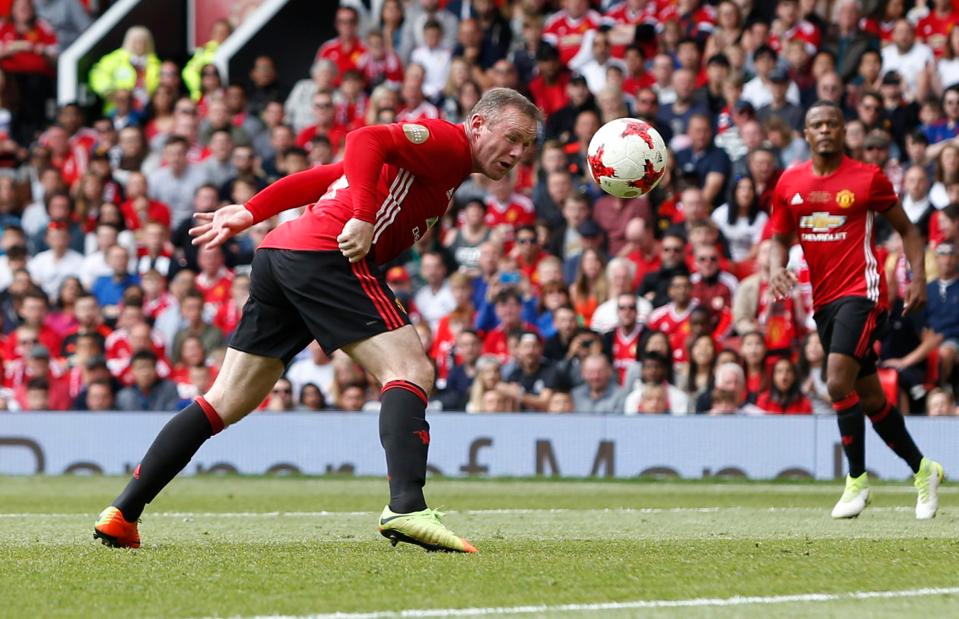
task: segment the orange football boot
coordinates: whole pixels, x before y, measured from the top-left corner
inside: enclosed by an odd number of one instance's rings
[[[140,548],[140,541],[137,522],[128,522],[118,508],[111,506],[101,512],[95,524],[94,538],[99,539],[105,545],[117,548]]]

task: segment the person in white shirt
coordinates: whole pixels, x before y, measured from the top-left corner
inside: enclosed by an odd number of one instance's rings
[[[334,395],[332,391],[334,380],[334,367],[330,359],[317,342],[313,341],[307,347],[311,357],[295,361],[284,375],[292,383],[294,400],[298,400],[300,392],[305,384],[312,383],[318,387],[327,401],[332,401]]]
[[[750,102],[756,111],[773,102],[772,87],[770,75],[777,66],[778,60],[778,55],[774,49],[767,45],[762,45],[754,52],[754,62],[756,77],[745,84],[741,95],[741,99]],[[789,81],[785,98],[787,102],[796,105],[800,105],[800,96],[799,89],[793,81]]]
[[[440,255],[436,253],[431,252],[423,254],[420,265],[420,275],[426,283],[414,294],[414,304],[423,318],[429,325],[431,331],[435,333],[440,320],[456,308],[456,302],[450,286],[446,279],[446,268]]]
[[[666,389],[670,415],[686,415],[689,408],[688,396],[680,389],[666,381],[668,368],[672,361],[661,353],[654,351],[648,351],[643,358],[640,372],[641,378],[630,393],[625,398],[624,415],[634,415],[639,413],[639,406],[643,396],[643,391],[647,385],[663,385]]]
[[[607,69],[611,66],[616,66],[622,69],[626,73],[625,62],[611,57],[611,47],[608,33],[600,30],[589,30],[584,36],[584,41],[578,53],[570,60],[569,67],[580,74],[586,79],[589,90],[595,95],[599,94],[606,86],[607,76]]]
[[[70,236],[67,222],[54,221],[49,224],[45,238],[50,249],[39,253],[29,261],[27,267],[33,281],[37,283],[52,300],[56,298],[61,284],[66,277],[71,276],[79,277],[82,273],[83,265],[83,257],[80,253],[70,249]]]
[[[899,19],[893,29],[891,43],[881,49],[883,75],[891,71],[896,71],[904,80],[904,95],[907,101],[922,100],[928,89],[935,63],[932,50],[925,44],[916,42],[914,28],[906,19]]]
[[[119,233],[117,227],[111,224],[102,223],[97,225],[95,232],[97,250],[87,255],[83,261],[82,273],[80,279],[85,289],[90,290],[93,284],[100,276],[110,275],[114,272],[106,263],[106,254],[110,247],[117,245]]]
[[[594,312],[590,324],[590,328],[599,333],[606,333],[617,327],[619,321],[618,298],[620,294],[635,293],[633,284],[636,276],[636,263],[625,257],[619,256],[610,260],[606,268],[606,273],[609,284],[609,299],[598,306]],[[642,297],[637,297],[637,314],[636,319],[639,324],[644,324],[649,314],[652,310],[652,304],[646,299]]]
[[[411,62],[422,65],[425,70],[425,78],[422,88],[424,94],[430,99],[434,99],[441,93],[447,82],[449,75],[451,63],[451,51],[441,46],[443,32],[441,23],[434,19],[430,19],[425,23],[423,33],[424,43],[412,51]]]

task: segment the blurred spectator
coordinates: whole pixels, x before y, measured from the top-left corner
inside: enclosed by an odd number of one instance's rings
[[[731,165],[728,157],[724,151],[713,144],[713,137],[709,117],[704,114],[694,113],[688,117],[688,131],[690,138],[690,147],[676,152],[677,165],[686,173],[694,174],[703,192],[703,196],[707,203],[714,206],[721,204],[726,197],[726,184],[731,172]]]
[[[499,387],[498,391],[519,403],[523,411],[544,412],[556,381],[555,372],[551,361],[543,357],[543,345],[540,335],[533,331],[523,331],[519,336],[513,355],[516,362],[515,367],[505,378],[507,384]]]
[[[649,272],[643,279],[639,289],[639,294],[651,302],[654,307],[664,306],[669,300],[668,291],[673,276],[680,274],[688,274],[688,269],[685,263],[685,240],[677,234],[670,233],[664,236],[660,248],[660,265],[659,269]]]
[[[746,386],[750,402],[754,402],[759,393],[767,389],[768,384],[767,361],[767,350],[762,332],[754,331],[742,335],[740,350],[744,362],[746,381]]]
[[[547,413],[559,414],[576,412],[576,410],[572,396],[570,392],[557,390],[552,393],[547,408]]]
[[[319,411],[327,408],[325,397],[319,387],[312,383],[306,383],[301,389],[296,410],[303,411]]]
[[[627,259],[622,257],[612,259],[606,266],[606,276],[609,283],[609,296],[607,300],[599,305],[593,315],[590,326],[595,332],[607,334],[617,327],[624,328],[628,326],[627,331],[631,330],[634,324],[623,324],[624,319],[631,318],[633,323],[645,323],[653,306],[645,299],[635,295],[635,265]],[[636,313],[631,316],[624,316],[622,312],[623,304],[619,298],[623,295],[631,295],[633,299],[632,308]],[[635,360],[635,353],[631,356]]]
[[[932,50],[923,43],[916,42],[916,35],[913,25],[905,19],[898,19],[895,24],[892,31],[892,41],[882,48],[882,61],[883,73],[894,71],[903,78],[905,85],[904,94],[907,100],[924,101],[927,90],[927,84],[921,84],[920,79],[928,79],[929,72],[934,62]]]
[[[643,414],[668,414],[672,413],[669,402],[667,388],[662,385],[654,384],[645,386],[641,394],[637,409],[634,413]]]
[[[834,414],[825,380],[825,367],[826,357],[818,333],[814,329],[804,339],[801,346],[798,367],[801,393],[809,399],[815,414]]]
[[[157,354],[150,350],[139,350],[132,355],[131,365],[133,384],[121,390],[116,399],[116,405],[119,410],[130,411],[172,411],[180,399],[175,386],[172,382],[159,377],[157,370]]]
[[[25,394],[21,405],[23,410],[32,411],[46,411],[51,409],[49,398],[49,383],[45,378],[31,378],[25,388]]]
[[[625,392],[620,388],[607,358],[601,354],[592,354],[583,359],[581,371],[584,383],[573,389],[571,393],[575,411],[582,413],[605,414],[618,414],[622,411],[624,406]]]
[[[677,378],[677,385],[686,392],[692,402],[712,390],[714,386],[713,382],[714,372],[717,361],[717,347],[716,342],[710,334],[691,335],[688,339],[687,352],[688,361],[684,375]]]
[[[189,164],[187,157],[189,143],[185,137],[171,136],[163,146],[163,155],[165,166],[150,175],[148,184],[150,197],[170,206],[172,222],[175,227],[190,218],[194,212],[192,206],[193,198],[199,187],[208,180],[201,167]]]
[[[335,122],[335,108],[332,93],[328,91],[319,91],[313,96],[312,103],[314,112],[312,125],[306,127],[296,136],[296,145],[304,148],[315,136],[325,136],[329,141],[334,154],[338,153],[345,140],[347,128]]]
[[[313,98],[316,93],[322,91],[331,91],[334,87],[337,80],[337,70],[334,62],[327,60],[317,60],[311,70],[311,78],[298,81],[294,86],[284,105],[286,119],[295,132],[299,133],[314,121],[315,113],[313,106]]]
[[[500,372],[502,367],[500,361],[493,355],[483,355],[476,362],[476,375],[472,383],[468,402],[465,409],[467,413],[488,412],[499,412],[503,409],[508,410],[518,410],[518,403],[503,392],[509,389],[503,381]],[[494,407],[487,407],[490,403],[485,400],[488,393],[495,393]],[[500,390],[501,386],[506,389]]]
[[[182,79],[194,101],[199,101],[206,90],[203,84],[204,78],[203,72],[208,67],[213,67],[215,55],[220,46],[232,33],[232,26],[228,20],[221,19],[214,22],[211,27],[209,40],[201,46],[195,50],[194,54],[185,66],[182,72]]]
[[[366,401],[366,391],[365,386],[361,383],[348,383],[342,390],[336,402],[336,408],[341,411],[346,412],[358,412],[362,410]]]
[[[420,275],[425,283],[414,296],[414,302],[424,319],[428,322],[431,329],[435,332],[441,318],[447,315],[456,308],[456,301],[449,285],[446,281],[446,269],[442,258],[439,254],[430,252],[422,255],[420,265]]]
[[[667,382],[667,374],[672,361],[660,352],[651,351],[643,354],[640,380],[632,389],[625,398],[624,411],[627,416],[650,411],[640,410],[640,404],[643,400],[643,394],[645,389],[650,386],[660,386],[665,388],[667,394],[668,412],[673,415],[686,415],[688,408],[688,399],[682,390]]]
[[[686,362],[686,338],[690,331],[690,318],[692,310],[698,305],[698,301],[692,297],[692,286],[689,275],[678,273],[671,279],[668,289],[668,295],[670,302],[653,310],[649,315],[648,328],[664,332],[669,338],[673,354],[673,361],[680,363]]]
[[[603,255],[597,250],[593,248],[587,248],[581,254],[575,278],[571,286],[571,295],[574,308],[585,326],[590,327],[592,316],[598,306],[609,298],[609,284],[605,269],[606,265]]]
[[[711,218],[719,227],[730,248],[730,258],[735,262],[739,263],[755,259],[762,232],[768,220],[768,215],[761,211],[754,180],[749,176],[745,175],[737,178],[730,184],[728,200],[712,212]]]
[[[32,279],[52,298],[56,295],[63,280],[69,276],[81,276],[84,256],[70,248],[70,235],[67,222],[63,220],[51,221],[45,234],[46,244],[51,248],[39,253],[27,262]]]
[[[935,250],[937,264],[939,273],[938,278],[929,282],[927,314],[928,326],[937,333],[943,336],[943,340],[939,347],[940,381],[942,385],[956,387],[955,373],[959,354],[959,313],[955,309],[959,304],[959,255],[953,243],[942,243]]]
[[[448,372],[444,385],[436,396],[443,406],[443,410],[454,411],[465,410],[469,399],[471,386],[478,373],[478,363],[482,350],[482,341],[479,335],[475,330],[467,328],[460,331],[456,336],[455,346],[451,349],[450,354],[454,361]]]
[[[103,379],[97,379],[89,383],[84,396],[85,410],[93,412],[110,411],[115,409],[114,396],[109,380]]]
[[[117,307],[122,299],[125,291],[131,286],[139,283],[140,279],[138,275],[129,273],[130,258],[128,250],[122,246],[114,245],[108,249],[106,261],[111,270],[110,275],[103,275],[96,279],[91,290],[100,306],[104,309],[105,315],[113,319],[118,313]]]
[[[544,356],[556,362],[566,359],[570,351],[570,347],[579,328],[575,311],[568,305],[561,305],[552,310],[552,325],[554,333],[547,338],[544,345]],[[544,288],[544,296],[546,291]]]
[[[422,65],[425,70],[425,78],[423,86],[423,93],[430,99],[436,99],[445,86],[450,72],[451,50],[440,46],[443,34],[440,22],[434,19],[429,19],[423,26],[423,44],[413,50],[409,62]]]
[[[769,388],[758,395],[756,405],[762,411],[773,414],[811,414],[813,410],[810,401],[800,392],[800,385],[796,369],[790,360],[785,358],[780,358],[774,364]]]
[[[223,333],[203,319],[204,298],[203,294],[197,290],[191,290],[186,293],[180,304],[180,311],[185,325],[175,333],[171,350],[171,358],[174,363],[179,363],[184,339],[191,336],[199,337],[202,341],[205,349],[210,350],[218,348],[224,344]]]
[[[415,0],[406,7],[402,31],[399,37],[399,46],[396,51],[404,61],[408,61],[413,50],[424,44],[425,30],[425,24],[433,19],[442,25],[442,46],[447,49],[452,50],[455,45],[458,28],[458,19],[451,13],[441,9],[439,0]]]
[[[363,77],[370,91],[382,84],[395,88],[399,87],[403,79],[403,64],[398,54],[388,46],[383,31],[371,31],[366,37],[367,50],[356,60],[356,68]]]
[[[47,101],[53,94],[53,78],[55,74],[55,65],[60,49],[55,33],[48,24],[37,16],[33,0],[13,0],[8,18],[0,27],[0,68],[16,85],[20,98],[19,114],[15,118],[14,136],[22,144],[28,144],[42,128],[46,119]]]
[[[128,29],[125,35],[122,47],[101,58],[90,71],[90,88],[105,101],[104,113],[111,112],[116,106],[113,95],[119,91],[128,91],[132,93],[135,108],[142,109],[146,107],[159,82],[160,61],[154,51],[154,43],[152,35],[148,29],[142,26],[133,26]]]
[[[34,0],[37,16],[47,22],[55,31],[60,49],[65,50],[90,26],[91,20],[90,16],[78,0]]]
[[[259,117],[270,102],[281,102],[285,100],[288,92],[279,82],[275,63],[272,57],[264,54],[256,57],[250,70],[249,76],[252,87],[249,91],[247,110],[252,116]]]
[[[295,410],[295,402],[291,383],[287,378],[281,377],[276,382],[268,397],[268,402],[265,410],[273,412],[286,412]]]
[[[957,409],[955,399],[949,391],[937,388],[930,391],[927,397],[928,404],[927,408],[929,416],[954,416],[959,415],[959,409]]]
[[[536,62],[537,72],[529,84],[529,88],[532,99],[540,108],[549,121],[550,116],[563,108],[566,103],[566,89],[571,77],[560,58],[560,54],[554,46],[548,43],[542,43],[536,53]]]

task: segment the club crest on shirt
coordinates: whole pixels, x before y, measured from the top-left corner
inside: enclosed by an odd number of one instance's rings
[[[839,191],[836,195],[836,202],[840,208],[850,208],[854,204],[855,200],[855,194],[851,191],[847,189]]]
[[[422,125],[411,123],[402,125],[402,129],[407,139],[414,144],[422,144],[428,139],[430,134],[428,129]]]

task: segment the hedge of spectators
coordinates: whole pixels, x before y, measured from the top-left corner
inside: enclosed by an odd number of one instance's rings
[[[808,277],[798,246],[789,258],[802,283],[788,300],[772,301],[766,293],[769,199],[781,170],[810,157],[801,132],[805,107],[818,98],[834,100],[846,111],[848,155],[881,166],[899,191],[906,212],[928,241],[929,309],[922,315],[901,319],[901,292],[909,276],[898,236],[887,226],[876,229],[893,305],[891,328],[880,344],[881,379],[889,395],[911,414],[954,415],[959,338],[959,27],[959,12],[949,0],[924,4],[793,0],[660,1],[385,0],[336,11],[336,37],[319,45],[312,73],[294,84],[279,83],[273,54],[258,55],[249,73],[224,81],[209,60],[232,26],[223,21],[185,67],[156,55],[148,28],[131,27],[121,48],[99,59],[88,78],[103,104],[91,112],[69,103],[46,118],[58,41],[74,35],[66,18],[51,26],[36,13],[70,1],[13,0],[10,16],[0,24],[0,289],[2,404],[8,410],[176,410],[210,386],[249,292],[249,264],[262,236],[279,223],[299,216],[295,210],[257,225],[218,250],[196,249],[187,236],[192,214],[244,202],[274,179],[341,158],[345,134],[366,124],[441,118],[460,123],[485,89],[503,85],[525,91],[547,115],[541,141],[509,178],[496,182],[471,177],[455,194],[451,211],[406,254],[385,268],[387,281],[409,313],[438,372],[431,405],[435,410],[619,414],[831,414],[823,377],[824,353],[813,325]],[[586,146],[601,124],[626,115],[656,125],[671,148],[668,174],[648,196],[627,201],[603,194],[585,171]],[[342,352],[328,358],[315,342],[292,363],[261,408],[277,411],[374,408],[378,385]]]

